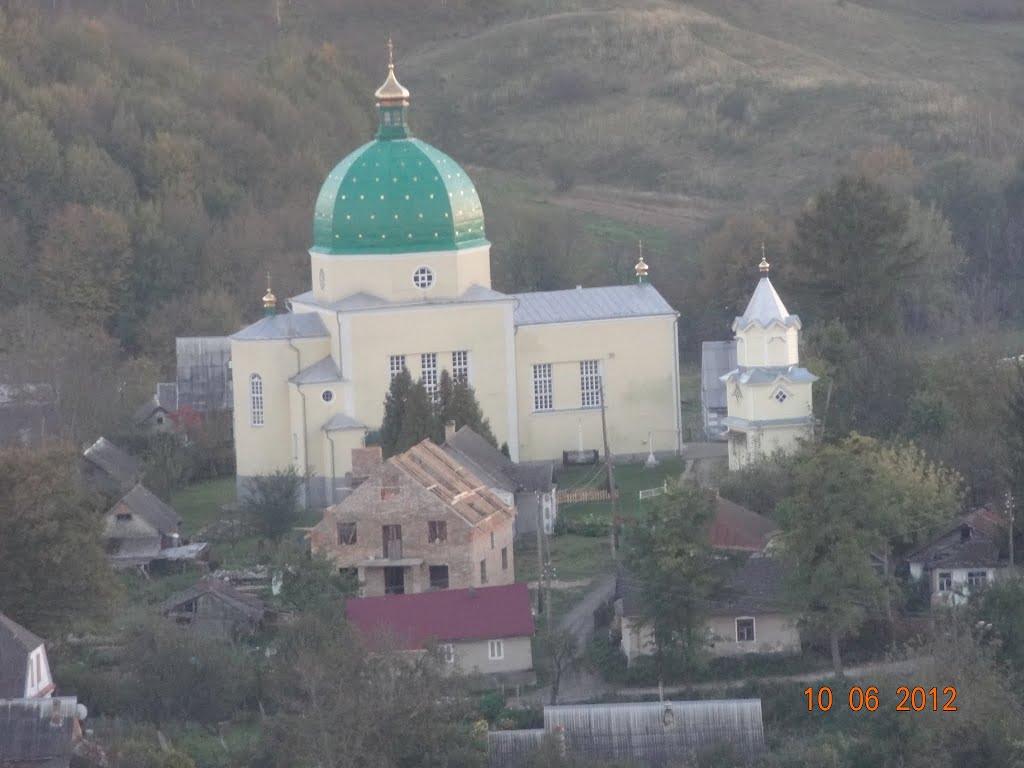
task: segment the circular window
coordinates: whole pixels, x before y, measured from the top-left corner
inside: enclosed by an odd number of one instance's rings
[[[321,396],[323,401],[327,403],[331,402],[334,398],[334,393],[330,390],[324,390]]]
[[[325,289],[326,282],[326,278],[324,270],[320,268],[319,273],[319,286],[321,290]]]
[[[433,271],[428,267],[424,266],[417,269],[413,276],[414,285],[418,288],[423,289],[428,289],[433,285],[434,279]]]

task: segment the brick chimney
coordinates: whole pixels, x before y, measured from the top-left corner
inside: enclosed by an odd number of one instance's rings
[[[456,421],[448,421],[445,425],[445,442],[448,443],[454,438],[456,431]]]
[[[352,475],[353,487],[378,472],[383,463],[382,449],[379,445],[352,449]]]

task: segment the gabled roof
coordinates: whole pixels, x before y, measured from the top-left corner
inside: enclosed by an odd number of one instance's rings
[[[134,423],[138,424],[144,421],[157,412],[162,412],[167,413],[167,410],[160,402],[156,394],[152,396],[135,410],[133,416]]]
[[[429,306],[500,301],[511,301],[512,297],[489,288],[473,284],[462,294],[454,298],[405,300],[392,301],[378,295],[362,291],[333,301],[320,301],[312,290],[292,297],[292,302],[342,312],[354,312],[358,311],[390,308],[394,309],[411,306]]]
[[[456,590],[440,590],[411,594],[349,599],[346,603],[347,620],[364,635],[373,638],[383,637],[395,642],[402,651],[422,648],[430,641],[450,642],[532,636],[535,629],[528,588],[525,583]]]
[[[517,326],[657,316],[675,316],[676,312],[650,283],[633,285],[615,286],[513,294],[517,302],[514,312],[514,321]]]
[[[77,731],[78,703],[76,697],[47,697],[41,698],[0,700],[0,765],[17,767],[26,766],[38,766],[42,768],[65,768],[69,765]]]
[[[43,640],[38,637],[0,612],[0,698],[15,698],[25,695],[25,677],[27,670],[27,662],[29,654],[43,644]]]
[[[125,453],[103,437],[100,437],[93,445],[86,449],[83,455],[85,459],[122,485],[129,486],[137,482],[141,477],[143,469],[143,462]]]
[[[497,514],[512,518],[515,512],[499,499],[484,482],[454,460],[430,440],[426,439],[407,451],[389,459],[388,463],[401,469],[461,516],[472,526]]]
[[[778,531],[778,527],[772,520],[727,499],[718,496],[715,502],[715,512],[711,524],[709,533],[711,546],[721,549],[743,550],[753,552],[762,552],[770,540]]]
[[[284,313],[265,317],[232,335],[230,339],[238,341],[261,340],[280,340],[296,338],[310,338],[325,337],[330,336],[318,313]]]
[[[226,582],[216,578],[210,577],[202,580],[189,589],[176,593],[163,602],[160,606],[160,613],[165,614],[202,596],[207,595],[222,603],[234,611],[245,616],[248,620],[257,621],[262,620],[266,614],[272,610],[264,601],[253,595],[241,592]]]
[[[453,460],[468,469],[491,487],[508,492],[534,491],[547,492],[552,488],[553,463],[549,461],[526,464],[515,464],[497,448],[468,426],[463,426],[441,447]]]
[[[994,567],[1002,565],[999,540],[1005,533],[1005,524],[999,513],[988,507],[980,507],[950,524],[922,545],[906,555],[906,561],[919,562],[929,568],[980,567]]]
[[[778,323],[786,327],[794,327],[799,329],[801,325],[798,316],[789,314],[781,299],[771,283],[769,277],[765,276],[760,279],[743,315],[735,319],[733,326],[734,331],[742,330],[756,324],[764,328],[774,323]]]
[[[138,516],[147,522],[163,534],[176,533],[181,521],[180,517],[176,511],[153,494],[140,484],[137,484],[108,511],[108,515],[118,506],[123,505],[129,509],[131,513]]]
[[[326,357],[304,369],[288,380],[292,383],[301,384],[312,384],[342,382],[342,376],[331,354]]]

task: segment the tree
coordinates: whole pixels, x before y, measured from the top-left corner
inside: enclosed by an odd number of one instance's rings
[[[840,320],[855,337],[867,332],[890,334],[903,328],[901,300],[920,276],[924,255],[908,237],[908,208],[884,187],[863,177],[841,176],[833,186],[819,193],[811,206],[798,217],[792,255],[792,276],[801,312],[814,318],[820,323],[834,318]]]
[[[384,414],[380,432],[383,453],[386,458],[402,451],[397,449],[410,393],[413,383],[410,373],[404,368],[392,378],[389,389],[384,402]]]
[[[551,679],[551,691],[550,704],[555,706],[558,702],[558,697],[562,679],[565,674],[575,668],[579,661],[579,647],[576,635],[572,631],[565,629],[556,629],[552,627],[541,633],[538,638],[538,659],[542,668],[546,670]]]
[[[276,544],[294,527],[300,517],[300,493],[304,479],[292,466],[284,470],[278,470],[271,474],[254,477],[247,481],[247,489],[242,505],[242,511],[260,537]]]
[[[159,498],[169,501],[174,492],[189,482],[193,476],[194,468],[192,453],[178,435],[167,433],[155,433],[147,437],[144,456],[145,468],[144,485]]]
[[[394,453],[401,453],[411,448],[420,442],[437,434],[439,421],[432,402],[422,379],[415,382],[410,389],[407,398],[399,432],[394,448]]]
[[[0,449],[0,602],[4,612],[20,623],[41,634],[71,628],[78,620],[104,617],[119,604],[120,589],[102,548],[102,510],[99,498],[80,487],[77,476],[78,453],[71,444],[49,442],[37,449]]]
[[[304,547],[292,546],[282,546],[277,554],[274,565],[275,571],[280,574],[281,584],[278,600],[285,609],[301,612],[313,611],[323,609],[329,613],[338,609],[346,599],[355,595],[357,590],[355,578],[340,574],[335,564],[321,554],[310,554]]]
[[[1015,364],[1015,373],[1009,395],[1006,401],[1004,418],[1000,421],[1000,435],[1004,444],[1005,458],[1003,477],[1010,496],[1012,521],[1017,509],[1024,509],[1024,364],[1018,359]]]
[[[715,557],[709,545],[708,534],[714,511],[712,498],[705,490],[682,483],[644,506],[634,525],[629,528],[625,541],[625,563],[639,590],[642,620],[653,630],[656,664],[662,678],[671,669],[690,669],[700,661],[703,649],[711,642],[704,622],[708,601],[722,584],[726,563]]]
[[[793,457],[792,492],[778,505],[778,518],[784,534],[785,554],[791,563],[790,588],[810,628],[828,636],[836,676],[842,671],[840,640],[860,627],[866,617],[888,615],[891,584],[888,566],[880,572],[872,565],[872,556],[880,556],[887,563],[893,550],[909,546],[930,533],[936,525],[952,519],[961,504],[958,476],[929,462],[914,446],[888,446],[856,434],[839,444],[809,446]]]
[[[497,448],[497,441],[491,429],[489,421],[484,415],[473,388],[469,383],[461,380],[445,386],[445,379],[451,380],[446,371],[442,371],[438,398],[435,405],[436,419],[439,426],[435,442],[444,443],[444,427],[453,421],[457,430],[466,425]]]

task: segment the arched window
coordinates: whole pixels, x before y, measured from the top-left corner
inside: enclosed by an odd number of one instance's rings
[[[250,377],[250,421],[252,427],[264,426],[264,406],[262,378],[259,374],[253,373]]]

